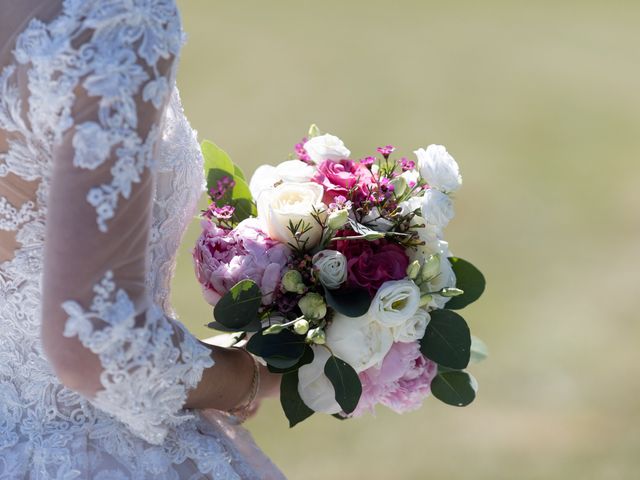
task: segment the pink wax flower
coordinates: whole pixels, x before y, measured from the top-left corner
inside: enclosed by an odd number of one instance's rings
[[[263,295],[262,304],[267,305],[272,302],[273,292],[277,289],[284,269],[290,259],[290,249],[285,245],[271,239],[260,229],[259,221],[255,218],[249,218],[240,223],[234,230],[226,230],[205,219],[201,221],[202,232],[192,253],[197,278],[202,288],[205,299],[212,306],[239,281],[245,279],[250,279],[256,282]]]
[[[350,415],[358,417],[367,412],[373,413],[375,405],[380,403],[388,407],[397,413],[404,413],[418,409],[430,392],[430,385],[437,372],[437,364],[425,358],[420,351],[418,342],[403,343],[395,342],[379,367],[375,366],[363,371],[359,375],[363,388],[361,397],[356,410]]]
[[[385,240],[368,241],[364,240],[341,240],[336,242],[336,249],[342,253],[347,259],[348,274],[347,278],[348,286],[365,288],[373,298],[377,291],[384,282],[391,280],[399,280],[406,277],[406,270],[409,263],[409,259],[403,248],[398,245]],[[354,235],[354,232],[338,232],[340,236]]]
[[[403,157],[399,162],[403,171],[406,171],[415,169],[415,162],[406,158],[407,157]]]
[[[308,154],[304,147],[304,144],[308,141],[307,137],[304,137],[299,143],[295,145],[295,151],[298,158],[298,159],[307,163],[311,163],[311,159]]]
[[[395,147],[391,145],[387,145],[387,146],[377,148],[377,151],[384,156],[385,160],[386,159],[395,151]]]
[[[360,163],[370,169],[375,163],[376,162],[376,158],[372,156],[368,156],[360,160]]]
[[[324,200],[326,204],[334,203],[335,197],[340,196],[347,198],[351,198],[350,191],[353,191],[353,195],[356,200],[366,198],[374,181],[373,175],[363,164],[346,159],[338,161],[326,160],[318,165],[318,170],[311,180],[323,186],[325,191]]]

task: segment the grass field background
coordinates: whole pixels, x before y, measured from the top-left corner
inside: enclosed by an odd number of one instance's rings
[[[491,358],[472,369],[480,384],[479,398],[472,406],[457,410],[430,398],[419,412],[398,416],[380,408],[376,416],[342,423],[319,415],[290,431],[276,401],[266,404],[258,417],[247,424],[261,446],[291,479],[487,479],[636,479],[640,470],[640,324],[637,317],[640,304],[640,58],[640,2],[545,1],[340,1],[274,0],[212,1],[182,0],[181,5],[187,40],[178,77],[186,113],[201,137],[218,142],[249,174],[258,164],[282,162],[311,122],[342,137],[356,157],[372,154],[378,145],[393,143],[404,155],[431,143],[444,143],[459,162],[465,183],[456,198],[457,216],[445,232],[454,253],[477,264],[488,277],[486,296],[464,312],[474,332],[490,344]],[[194,221],[180,254],[172,299],[182,319],[200,337],[212,335],[203,325],[211,316],[193,276],[189,250],[199,230]]]

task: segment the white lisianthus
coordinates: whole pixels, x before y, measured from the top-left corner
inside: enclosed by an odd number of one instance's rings
[[[258,216],[266,233],[273,239],[286,243],[297,244],[289,227],[291,223],[295,226],[300,225],[302,229],[308,230],[299,237],[300,245],[306,241],[306,249],[311,248],[319,242],[322,234],[322,227],[313,216],[315,212],[326,212],[326,207],[322,202],[324,191],[322,187],[315,183],[283,183],[269,191],[263,192],[258,202]]]
[[[331,323],[326,329],[326,343],[337,357],[348,363],[359,373],[381,362],[389,351],[393,343],[393,334],[390,328],[383,326],[368,315],[356,318],[350,318],[336,312]]]
[[[312,166],[300,160],[289,160],[279,164],[276,168],[277,173],[282,180],[282,181],[290,183],[300,183],[309,182],[315,173],[316,169]]]
[[[427,224],[433,225],[442,228],[446,227],[447,225],[454,216],[453,203],[449,196],[432,188],[427,190],[426,190],[422,199],[422,217]]]
[[[329,134],[326,134],[309,139],[304,145],[305,150],[313,162],[318,163],[328,160],[338,161],[344,159],[348,159],[351,153],[349,149],[346,148],[343,142],[340,138]]]
[[[334,250],[324,250],[314,255],[312,259],[313,266],[317,269],[320,281],[324,286],[330,289],[336,289],[346,281],[347,277],[347,258],[341,253]]]
[[[372,301],[368,314],[383,326],[390,328],[401,325],[412,317],[418,309],[420,301],[420,289],[412,280],[396,280],[383,283]]]
[[[458,165],[454,159],[447,151],[445,147],[441,145],[429,145],[426,150],[420,149],[414,152],[418,160],[418,165],[421,176],[430,186],[443,192],[452,192],[458,189],[462,183]]]
[[[399,212],[400,216],[405,216],[416,211],[421,208],[422,204],[422,197],[413,196],[398,204]]]
[[[321,346],[312,346],[314,357],[313,361],[309,364],[302,366],[298,371],[298,392],[302,400],[308,407],[317,412],[332,414],[338,413],[342,410],[335,398],[335,389],[324,372],[325,365],[330,356],[328,350]]]
[[[430,316],[424,309],[419,308],[411,318],[402,324],[392,329],[395,341],[408,343],[420,340],[424,337],[427,326],[430,320]]]

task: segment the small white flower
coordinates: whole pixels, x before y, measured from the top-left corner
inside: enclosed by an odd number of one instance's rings
[[[408,343],[420,340],[424,337],[427,326],[430,320],[430,316],[424,309],[419,308],[411,318],[402,324],[392,329],[395,341]]]
[[[422,217],[427,224],[442,228],[446,227],[454,216],[453,202],[451,200],[448,195],[434,189],[426,190],[422,199]]]
[[[324,372],[325,365],[330,355],[327,349],[321,346],[312,346],[314,357],[313,361],[309,364],[302,366],[298,371],[298,392],[302,400],[308,407],[317,412],[332,414],[338,413],[342,410],[335,398],[335,389]]]
[[[258,217],[261,221],[264,228],[269,237],[286,244],[299,245],[305,244],[307,249],[314,247],[320,240],[322,232],[322,226],[314,219],[314,214],[326,215],[326,207],[322,202],[324,191],[320,184],[310,183],[284,183],[279,185],[271,190],[263,191],[258,200]],[[297,242],[290,228],[291,224],[305,231],[300,236]]]
[[[396,281],[388,281],[383,284],[376,294],[371,304],[369,311],[369,315],[382,325],[389,328],[401,325],[408,320],[413,317],[419,306],[420,300],[420,290],[416,284],[410,280],[398,280]]]
[[[331,160],[338,161],[344,159],[348,159],[351,153],[349,149],[346,148],[342,140],[335,136],[328,134],[315,137],[309,140],[304,144],[304,148],[314,163],[319,163],[325,160]]]
[[[393,334],[390,328],[385,327],[368,315],[356,318],[350,318],[336,312],[332,322],[326,329],[326,343],[337,357],[348,363],[359,373],[381,362],[389,351],[393,343]]]
[[[330,289],[336,289],[346,281],[347,277],[347,258],[341,253],[334,250],[324,250],[314,255],[312,260],[313,266],[317,269],[320,281],[324,286]]]
[[[442,248],[440,258],[440,271],[428,284],[429,290],[433,292],[438,291],[444,288],[456,286],[456,277],[448,257],[450,255],[448,249],[447,242],[441,242]],[[450,298],[439,295],[434,295],[428,307],[432,308],[443,309]]]
[[[462,180],[459,171],[458,165],[454,159],[447,151],[445,147],[441,145],[429,145],[426,150],[422,148],[414,152],[418,160],[418,165],[421,176],[431,187],[446,193],[455,191],[461,186]]]

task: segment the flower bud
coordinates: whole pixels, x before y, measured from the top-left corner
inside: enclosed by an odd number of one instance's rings
[[[293,270],[288,270],[284,275],[282,279],[282,285],[285,291],[292,293],[296,293],[300,294],[304,293],[306,287],[303,281],[302,276],[299,271]]]
[[[440,257],[437,253],[429,257],[422,267],[420,274],[422,280],[427,281],[437,276],[440,271]]]
[[[420,301],[419,306],[422,307],[426,306],[431,302],[433,298],[432,295],[428,294],[427,294],[420,296]]]
[[[327,306],[322,296],[317,293],[308,293],[298,301],[298,305],[306,319],[311,320],[319,320],[325,317],[327,312]]]
[[[414,260],[407,268],[407,272],[406,270],[407,275],[411,280],[415,280],[419,273],[421,268],[420,264],[418,260]]]
[[[362,236],[363,239],[369,241],[373,241],[381,239],[385,237],[385,234],[380,232],[372,232],[366,234]]]
[[[302,319],[295,322],[293,327],[295,332],[300,335],[305,335],[309,330],[309,326],[310,326],[308,321],[304,319]]]
[[[322,345],[326,343],[326,335],[323,329],[319,328],[315,328],[308,331],[307,336],[307,340],[312,343]]]
[[[312,124],[309,129],[308,133],[308,137],[311,138],[316,137],[321,135],[321,133],[317,125],[316,124]]]
[[[461,295],[465,292],[464,291],[460,289],[453,287],[446,287],[448,288],[444,288],[438,293],[442,296],[447,297],[453,297]]]
[[[274,324],[263,331],[263,335],[277,334],[284,330],[285,328],[287,328],[280,324]]]
[[[328,226],[333,230],[338,230],[346,224],[348,220],[349,213],[347,209],[340,209],[329,214],[328,219]]]

